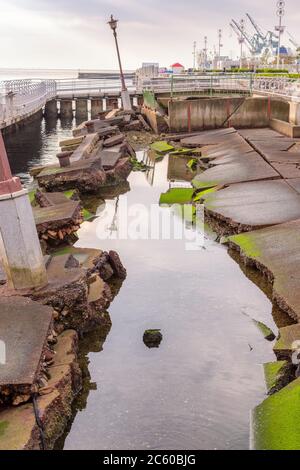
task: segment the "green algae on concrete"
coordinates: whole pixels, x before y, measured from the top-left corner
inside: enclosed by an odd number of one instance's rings
[[[194,152],[194,149],[186,148],[181,148],[174,151],[170,152],[170,155],[173,156],[190,155]]]
[[[31,206],[33,203],[34,205],[35,199],[36,190],[32,190],[28,192],[28,196],[30,201]]]
[[[162,193],[160,197],[159,203],[160,205],[165,204],[171,205],[174,204],[180,204],[191,203],[194,192],[194,188],[170,188],[166,193]]]
[[[82,210],[82,216],[83,214],[84,221],[88,221],[95,218],[96,217],[94,213],[93,215],[89,210],[85,209]]]
[[[267,392],[269,396],[270,395],[278,391],[285,385],[286,385],[285,380],[288,380],[290,371],[290,367],[288,361],[281,361],[271,362],[263,364],[264,374]]]
[[[276,337],[272,330],[266,325],[263,323],[254,319],[252,319],[252,320],[257,327],[261,332],[266,340],[271,341],[273,341]]]
[[[286,386],[278,392],[272,395],[265,400],[252,411],[251,422],[251,448],[257,450],[300,450],[300,379],[298,378]]]
[[[196,195],[193,199],[194,202],[200,201],[205,196],[208,194],[215,192],[217,190],[216,187],[212,187],[199,192],[198,191]]]
[[[249,258],[256,258],[260,256],[260,251],[258,247],[255,242],[255,238],[252,233],[248,234],[249,233],[243,233],[241,234],[235,235],[229,237],[229,242],[232,242],[239,247],[241,252]]]
[[[198,161],[198,160],[194,158],[190,160],[187,163],[187,167],[192,171],[196,170]]]
[[[152,143],[150,146],[150,148],[159,154],[164,154],[174,150],[174,147],[168,144],[167,142],[163,141],[159,141]]]
[[[0,421],[0,439],[3,435],[4,436],[6,430],[9,424],[8,421]]]
[[[217,186],[221,183],[215,180],[213,181],[200,181],[195,178],[192,180],[192,184],[195,189],[203,189],[212,188]]]

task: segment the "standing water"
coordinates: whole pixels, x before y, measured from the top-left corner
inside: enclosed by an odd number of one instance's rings
[[[112,326],[107,338],[99,331],[85,338],[85,362],[88,366],[89,395],[83,395],[77,400],[73,423],[60,446],[66,449],[247,449],[249,445],[249,411],[262,401],[266,393],[261,364],[273,360],[272,345],[265,340],[251,318],[264,322],[275,329],[271,314],[273,306],[265,294],[243,274],[238,264],[229,256],[225,247],[207,238],[203,249],[188,251],[184,240],[117,240],[114,236],[114,219],[111,220],[111,234],[108,239],[102,212],[93,222],[86,222],[79,232],[79,241],[76,246],[118,251],[127,271],[128,275],[109,310]],[[55,126],[43,121],[41,127],[30,126],[7,138],[8,151],[14,173],[21,173],[24,181],[28,181],[28,168],[33,164],[50,162],[56,150],[57,141],[66,131],[58,121]],[[138,203],[149,209],[152,204],[157,204],[161,193],[168,189],[168,156],[156,163],[154,177],[149,179],[144,173],[134,172],[129,176],[130,191],[116,199],[106,201],[106,211],[112,206],[114,211],[126,204],[128,208]],[[163,337],[160,347],[150,349],[142,342],[145,329],[160,329]],[[31,127],[30,140],[24,137]]]

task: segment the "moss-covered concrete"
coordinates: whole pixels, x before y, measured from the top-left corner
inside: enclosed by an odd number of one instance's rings
[[[165,204],[171,205],[174,204],[180,204],[191,203],[194,192],[194,188],[170,188],[166,193],[162,193],[160,197],[159,203],[160,205]]]
[[[264,375],[265,379],[267,393],[270,395],[274,393],[279,391],[282,387],[288,384],[290,378],[291,372],[291,364],[287,361],[277,361],[275,362],[271,362],[263,364]]]
[[[253,410],[251,422],[251,448],[257,450],[300,450],[300,379],[298,378],[278,392],[269,397]]]
[[[174,147],[166,142],[164,141],[157,141],[150,145],[150,148],[159,154],[164,154],[174,150]]]

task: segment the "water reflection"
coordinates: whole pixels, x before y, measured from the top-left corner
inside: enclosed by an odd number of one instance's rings
[[[71,130],[75,125],[79,125],[82,120],[68,119],[60,119],[47,117],[47,119],[36,119],[22,127],[16,132],[8,133],[4,135],[5,142],[8,156],[13,174],[19,176],[26,187],[32,183],[32,179],[28,173],[32,167],[39,165],[44,165],[50,163],[56,162],[56,153],[60,150],[59,141],[71,136]]]
[[[247,449],[249,441],[249,411],[265,397],[265,388],[260,364],[274,359],[271,345],[261,336],[250,316],[273,327],[271,314],[272,306],[266,295],[244,276],[239,267],[228,255],[225,248],[207,239],[205,250],[186,252],[183,240],[119,239],[112,237],[104,238],[105,227],[101,218],[88,224],[84,224],[79,232],[78,246],[117,250],[127,269],[128,277],[110,308],[113,325],[101,355],[89,354],[91,381],[97,383],[97,390],[89,394],[86,409],[77,414],[64,445],[64,449]],[[138,202],[148,208],[159,201],[160,194],[168,189],[168,156],[156,163],[153,182],[142,172],[133,172],[129,179],[131,191],[118,198],[126,198],[128,208]],[[159,348],[147,349],[141,339],[149,327],[160,329],[164,337]],[[117,199],[105,202],[115,208]]]

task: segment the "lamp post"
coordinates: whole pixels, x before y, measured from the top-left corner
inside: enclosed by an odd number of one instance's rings
[[[125,83],[124,73],[123,72],[120,54],[117,36],[117,28],[118,20],[113,17],[113,15],[112,14],[110,20],[108,23],[112,29],[115,40],[115,42],[117,53],[120,72],[120,74],[122,89],[121,93],[122,101],[123,106],[124,110],[132,110],[129,93]]]
[[[284,32],[285,28],[282,24],[282,16],[283,18],[285,12],[284,8],[286,3],[282,0],[278,0],[277,5],[277,15],[279,18],[279,25],[275,27],[275,29],[278,33],[278,40],[277,59],[277,69],[279,69],[280,65],[280,53],[281,41],[281,37]]]

